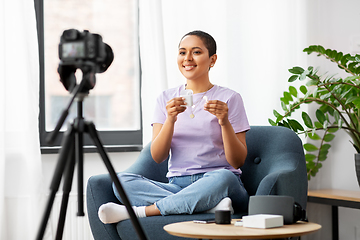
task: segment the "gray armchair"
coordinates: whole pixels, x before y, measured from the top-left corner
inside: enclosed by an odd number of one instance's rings
[[[243,172],[242,179],[245,187],[250,195],[285,195],[292,196],[305,210],[307,199],[307,180],[306,167],[303,148],[301,141],[294,132],[284,127],[262,126],[253,126],[248,132],[246,138],[248,150],[248,154],[244,166],[241,168]],[[87,191],[87,202],[88,216],[92,232],[95,240],[133,240],[138,238],[130,220],[126,220],[116,224],[103,224],[99,219],[97,213],[99,208],[103,203],[112,202],[119,203],[113,193],[112,186],[112,182],[108,174],[93,176],[88,180]],[[172,223],[183,221],[190,221],[194,219],[205,219],[213,216],[213,214],[205,214],[160,216],[143,218],[139,220],[149,240],[159,240],[186,239],[169,235],[163,230],[163,226]],[[150,153],[150,143],[142,151],[137,160],[130,168],[125,171],[142,175],[151,179],[167,182],[166,174],[167,170],[167,161],[160,164],[155,163],[152,159]],[[232,218],[241,218],[247,212],[241,212],[233,214]]]

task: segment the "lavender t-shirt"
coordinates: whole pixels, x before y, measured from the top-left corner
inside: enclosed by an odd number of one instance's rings
[[[221,128],[216,117],[212,114],[204,110],[205,99],[202,97],[206,96],[208,100],[219,100],[227,103],[229,109],[228,114],[228,118],[236,134],[250,129],[242,99],[239,93],[227,88],[215,85],[206,93],[193,94],[193,107],[187,107],[186,111],[178,115],[175,123],[173,136],[171,144],[171,156],[169,161],[167,177],[190,175],[207,172],[220,169],[228,169],[237,174],[241,174],[241,170],[233,168],[227,161],[225,157]],[[186,87],[182,85],[165,91],[158,97],[152,124],[157,123],[164,124],[167,116],[166,103],[174,97],[179,97],[182,90]],[[194,118],[189,117],[193,112]]]

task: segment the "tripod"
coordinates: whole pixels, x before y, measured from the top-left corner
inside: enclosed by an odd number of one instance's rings
[[[137,218],[125,193],[107,154],[101,142],[94,124],[90,121],[86,121],[83,116],[83,101],[88,93],[82,93],[83,89],[87,82],[89,76],[94,78],[94,74],[85,74],[80,84],[75,87],[73,91],[73,95],[67,107],[63,112],[54,131],[48,140],[51,143],[56,137],[56,135],[62,126],[69,112],[69,110],[74,100],[77,99],[77,116],[69,126],[63,137],[58,160],[54,173],[50,187],[50,194],[36,239],[41,240],[43,238],[54,201],[57,190],[58,191],[62,177],[64,177],[62,200],[56,235],[57,240],[62,239],[66,215],[67,207],[73,179],[76,162],[78,166],[78,211],[77,216],[84,216],[83,197],[83,137],[84,133],[89,134],[98,150],[104,163],[129,214],[130,218],[140,240],[147,239],[143,230]]]

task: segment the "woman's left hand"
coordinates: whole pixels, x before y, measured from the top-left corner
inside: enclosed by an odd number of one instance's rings
[[[222,126],[228,123],[229,123],[228,116],[228,108],[227,104],[221,101],[217,100],[210,100],[206,102],[204,106],[204,109],[217,117],[219,124]]]

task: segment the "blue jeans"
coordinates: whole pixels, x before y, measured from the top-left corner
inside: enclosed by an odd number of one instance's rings
[[[235,211],[247,211],[249,197],[239,176],[228,170],[223,169],[205,173],[198,174],[187,176],[171,177],[168,184],[151,180],[139,175],[128,173],[120,173],[118,176],[132,206],[149,206],[155,203],[162,215],[179,214],[189,214],[206,211],[215,207],[223,198],[228,197],[232,200],[232,204]],[[121,199],[113,183],[113,189],[116,196],[121,203]]]

